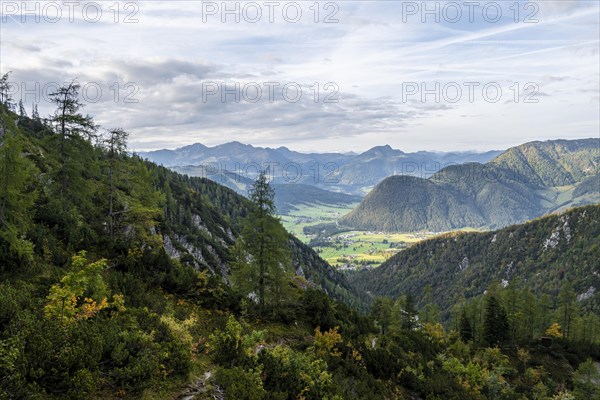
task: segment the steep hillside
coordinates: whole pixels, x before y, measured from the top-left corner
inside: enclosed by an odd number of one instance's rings
[[[25,234],[39,257],[49,257],[50,262],[63,265],[75,251],[85,250],[99,257],[113,258],[117,254],[127,253],[129,247],[135,245],[150,249],[155,258],[162,252],[197,271],[208,271],[219,279],[227,277],[230,260],[229,248],[234,244],[251,204],[247,199],[231,190],[208,179],[185,176],[139,158],[120,155],[111,161],[106,150],[76,136],[65,144],[65,173],[69,185],[65,192],[59,184],[63,175],[60,136],[45,125],[27,118],[17,118],[13,113],[2,115],[3,130],[22,145],[32,168],[39,172],[39,179],[29,182],[29,191],[37,206],[26,212],[33,215],[29,233]],[[357,305],[356,296],[349,291],[344,277],[321,260],[312,249],[290,236],[289,241],[294,256],[292,262],[297,273],[334,296],[343,295],[348,302]],[[107,230],[111,206],[114,217],[114,240],[110,240]],[[5,261],[4,268],[24,262],[21,258],[14,255]],[[109,180],[109,165],[117,165],[111,175],[115,180],[112,184]],[[118,258],[117,265],[127,260]],[[115,199],[110,206],[109,198]]]
[[[600,204],[572,209],[564,214],[547,216],[522,225],[515,225],[494,232],[450,234],[421,242],[406,250],[399,253],[376,269],[363,271],[350,275],[351,282],[357,289],[365,291],[374,296],[385,295],[395,298],[402,294],[412,294],[418,305],[423,305],[425,287],[429,285],[432,289],[432,298],[446,314],[454,304],[483,293],[494,279],[504,284],[513,283],[519,287],[528,287],[538,296],[545,294],[555,297],[564,284],[571,283],[583,307],[600,312],[600,273],[598,261],[600,257]]]
[[[593,195],[597,194],[598,190],[600,187],[600,174],[595,174],[597,175],[589,176],[582,180],[579,185],[575,188],[573,194],[573,198],[576,198],[584,196]]]
[[[590,138],[578,140],[557,140],[541,142],[537,141],[528,143],[509,149],[490,162],[512,171],[515,175],[515,179],[521,180],[533,186],[548,187],[571,185],[597,172],[600,165],[600,150],[599,139]]]
[[[545,307],[537,314],[535,327],[518,308],[507,308],[516,297],[510,292],[485,296],[486,314],[459,335],[445,328],[426,306],[422,321],[409,298],[379,300],[367,316],[330,297],[357,302],[344,277],[324,263],[316,253],[285,233],[261,206],[247,199],[210,180],[185,176],[125,153],[126,132],[113,128],[99,138],[91,117],[78,114],[77,89],[65,95],[71,102],[68,130],[62,107],[48,120],[15,115],[0,105],[0,398],[5,399],[301,399],[448,399],[525,398],[534,383],[537,391],[554,397],[570,387],[575,394],[587,389],[578,376],[596,376],[588,372],[600,355],[600,319],[593,313],[573,309],[565,314],[563,308]],[[548,246],[559,250],[562,234],[572,244],[579,233],[596,238],[597,232],[582,232],[577,218],[572,216],[557,236],[552,234]],[[261,275],[261,265],[253,261],[262,245],[277,244],[268,248],[267,275]],[[268,280],[268,308],[254,300],[264,280]],[[509,338],[509,325],[497,320],[506,306],[512,326],[525,326]],[[557,339],[549,348],[540,344],[549,326]],[[469,319],[482,308],[475,303],[460,306]],[[557,325],[567,317],[573,326],[563,338]],[[291,259],[293,269],[289,275],[281,267]],[[582,256],[595,249],[582,241]],[[264,240],[249,243],[259,233]],[[592,287],[582,297],[595,295]],[[288,243],[291,253],[280,250]]]
[[[528,143],[511,149],[487,164],[471,163],[446,167],[427,179],[416,178],[410,179],[388,178],[378,185],[357,208],[340,220],[340,224],[359,229],[395,231],[413,231],[420,230],[443,231],[467,227],[482,227],[494,229],[535,218],[545,213],[574,206],[600,202],[600,186],[597,179],[599,165],[597,156],[600,140],[592,139],[539,142]]]
[[[227,187],[242,195],[247,196],[247,190],[251,187],[253,180],[230,171],[221,169],[217,166],[209,164],[202,164],[198,165],[194,165],[174,166],[169,168],[179,173],[193,177],[207,178],[219,184]]]
[[[198,233],[211,236],[212,232],[216,232],[217,237],[227,236],[220,242],[231,243],[240,231],[243,220],[249,211],[250,203],[246,198],[223,186],[217,184],[208,179],[182,176],[167,169],[149,164],[152,166],[184,183],[184,187],[179,189],[187,191],[192,190],[196,197],[208,203],[200,208],[191,210],[191,219],[183,220],[171,240],[167,239],[166,243],[170,256],[189,261],[194,265],[208,253],[209,257],[214,252],[211,247],[203,251],[196,246],[205,246],[204,238],[194,239]],[[338,272],[321,259],[313,249],[290,235],[289,242],[292,252],[293,267],[297,275],[305,278],[333,297],[359,308],[363,308],[362,302],[349,286],[344,275]],[[219,226],[209,229],[202,223],[202,217],[195,214],[203,209],[205,214],[209,209],[229,223],[230,228],[226,226]],[[223,275],[227,275],[227,266],[222,263],[217,263]],[[190,201],[188,197],[184,202]]]
[[[278,214],[285,215],[292,213],[298,205],[307,204],[322,204],[345,205],[359,203],[362,199],[362,197],[337,192],[333,192],[309,185],[301,184],[276,184],[272,186],[275,191],[275,202]]]
[[[275,191],[275,203],[278,215],[287,215],[301,205],[306,204],[321,204],[344,205],[357,203],[361,201],[362,197],[339,192],[334,192],[310,185],[297,183],[290,183],[286,184],[273,184],[272,186]],[[194,177],[204,177],[229,188],[241,195],[247,197],[249,191],[253,184],[253,180],[235,173],[228,171],[220,170],[211,166],[203,165],[190,165],[186,166],[177,166],[171,167],[171,169],[182,174]]]
[[[373,191],[369,193],[360,205],[349,214],[340,219],[340,224],[368,230],[401,231],[411,226],[415,230],[443,231],[449,230],[468,221],[471,226],[479,226],[485,223],[486,219],[474,206],[472,202],[465,202],[460,200],[457,193],[445,189],[429,180],[407,176],[392,176],[380,183]]]

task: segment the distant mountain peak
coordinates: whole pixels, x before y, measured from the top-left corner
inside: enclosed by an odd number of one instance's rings
[[[232,141],[219,145],[215,146],[215,148],[225,148],[229,147],[240,148],[254,148],[254,146],[237,141]]]
[[[385,144],[387,145],[375,146],[361,154],[363,155],[367,155],[386,156],[391,156],[403,154],[405,153],[400,150],[392,148],[389,144]]]
[[[195,143],[190,145],[189,145],[178,148],[176,151],[198,151],[207,150],[205,149],[209,148],[201,143]]]
[[[415,231],[420,230],[443,231],[466,227],[493,228],[519,223],[557,209],[598,202],[600,198],[597,182],[600,166],[596,160],[600,139],[578,139],[527,143],[510,149],[485,164],[477,162],[466,162],[456,165],[451,164],[441,169],[428,179],[405,176],[392,176],[381,181],[365,198],[357,208],[338,221],[343,225],[357,229],[393,231]],[[373,148],[366,158],[369,163],[381,157],[382,147]],[[564,186],[573,186],[575,190],[565,191]]]

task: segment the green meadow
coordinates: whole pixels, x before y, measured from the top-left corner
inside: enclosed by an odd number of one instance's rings
[[[328,243],[314,247],[321,257],[331,265],[339,267],[354,267],[368,265],[374,267],[378,266],[399,251],[417,242],[436,235],[430,232],[404,233],[391,233],[347,230],[323,239]],[[288,215],[279,216],[285,228],[305,243],[309,243],[316,236],[305,234],[304,228],[322,224],[336,224],[339,218],[352,210],[358,204],[344,205],[338,205],[313,203],[300,205]]]

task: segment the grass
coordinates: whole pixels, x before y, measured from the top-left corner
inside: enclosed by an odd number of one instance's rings
[[[285,228],[299,239],[305,243],[309,243],[310,237],[304,236],[303,227],[312,226],[323,223],[332,223],[336,222],[338,218],[350,212],[358,203],[347,205],[324,204],[314,203],[312,204],[305,204],[297,206],[297,210],[291,211],[289,215],[280,216],[282,224]]]
[[[588,203],[594,203],[598,202],[597,195],[592,194],[588,194],[578,197],[574,197],[574,192],[578,186],[574,185],[566,185],[564,186],[558,186],[538,191],[543,197],[541,201],[543,207],[549,208],[553,212],[561,212],[571,207]]]
[[[368,263],[374,266],[379,265],[402,248],[432,236],[432,234],[416,233],[389,233],[358,231],[350,231],[334,235],[331,239],[331,246],[317,247],[316,251],[329,263],[334,266],[341,266],[345,264],[353,264]],[[348,205],[324,204],[313,203],[301,205],[289,215],[279,216],[285,228],[306,244],[312,238],[304,234],[304,227],[327,223],[336,223],[339,218],[352,210],[359,203]]]
[[[368,264],[372,266],[378,266],[402,249],[434,235],[430,233],[387,233],[360,231],[351,231],[337,234],[331,237],[330,246],[323,246],[316,249],[325,260],[332,265],[337,266],[343,266],[363,264]]]
[[[378,266],[402,249],[439,234],[430,232],[408,232],[390,233],[352,230],[336,234],[330,237],[328,246],[314,247],[320,256],[332,266],[350,268],[367,264],[373,267]],[[313,203],[301,205],[289,215],[280,216],[284,227],[302,241],[307,244],[312,237],[304,234],[304,227],[328,223],[336,223],[339,218],[352,210],[359,203],[348,205],[324,204]],[[465,232],[476,231],[478,229],[466,228],[460,230]]]

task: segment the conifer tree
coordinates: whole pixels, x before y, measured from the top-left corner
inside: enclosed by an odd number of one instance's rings
[[[433,299],[433,291],[431,285],[426,285],[424,292],[424,300],[425,304],[422,309],[420,313],[420,318],[424,324],[440,322],[440,312],[439,307],[435,303]]]
[[[127,146],[128,133],[123,130],[122,128],[108,130],[108,136],[105,141],[108,152],[109,203],[108,220],[109,218],[109,234],[112,240],[114,239],[115,213],[115,203],[116,189],[115,185],[118,178],[119,168],[119,159],[126,150]]]
[[[497,345],[505,343],[509,337],[509,324],[506,312],[494,294],[489,296],[486,304],[483,325],[483,338],[488,345]]]
[[[16,254],[21,260],[30,258],[34,247],[26,238],[26,234],[31,222],[33,204],[35,200],[35,193],[30,187],[35,175],[35,165],[23,155],[23,144],[21,136],[17,132],[17,128],[10,116],[5,105],[0,105],[0,126],[4,133],[0,139],[0,241],[4,240],[8,245],[8,252],[3,251],[0,247],[0,265],[7,265],[11,263],[1,260],[3,256],[10,256],[6,253]]]
[[[24,107],[22,100],[19,100],[18,106],[19,108],[19,117],[23,118],[27,117],[27,113]]]
[[[563,329],[562,333],[564,338],[569,338],[570,336],[572,323],[576,308],[575,297],[575,293],[570,282],[566,282],[562,287],[559,293],[558,300],[559,307],[558,310],[558,317],[560,322]]]
[[[388,329],[392,322],[392,314],[394,306],[394,302],[388,297],[377,297],[374,301],[371,310],[371,314],[376,323],[380,330],[380,333],[384,335],[388,333]]]
[[[10,71],[0,77],[0,105],[4,105],[8,110],[13,110],[14,106],[13,100],[11,95],[10,90],[11,85],[9,81],[9,77],[12,71]]]
[[[287,241],[287,233],[275,217],[274,192],[267,179],[267,171],[262,171],[255,182],[250,192],[250,199],[253,204],[252,212],[247,217],[242,231],[241,242],[236,248],[234,256],[237,260],[233,277],[234,282],[240,291],[247,295],[252,295],[256,297],[260,313],[264,313],[268,302],[275,303],[279,302],[284,295],[287,283],[290,256]],[[240,253],[240,245],[244,251]]]
[[[460,331],[460,337],[463,342],[468,342],[473,340],[473,328],[470,320],[464,307],[461,312],[459,325]]]
[[[33,103],[32,106],[32,116],[31,118],[36,122],[40,122],[41,120],[39,114],[38,107],[36,103]]]
[[[417,317],[417,313],[415,308],[413,296],[409,293],[404,300],[404,305],[402,311],[403,313],[402,318],[401,329],[406,330],[410,330],[414,329]]]
[[[50,119],[55,126],[60,138],[61,189],[60,191],[63,202],[67,192],[68,180],[67,164],[68,150],[67,148],[69,140],[84,138],[91,140],[98,127],[94,124],[93,119],[90,115],[83,115],[80,110],[85,106],[79,99],[79,93],[80,85],[74,80],[67,85],[62,86],[55,92],[50,94],[50,99],[57,107],[54,116]]]

